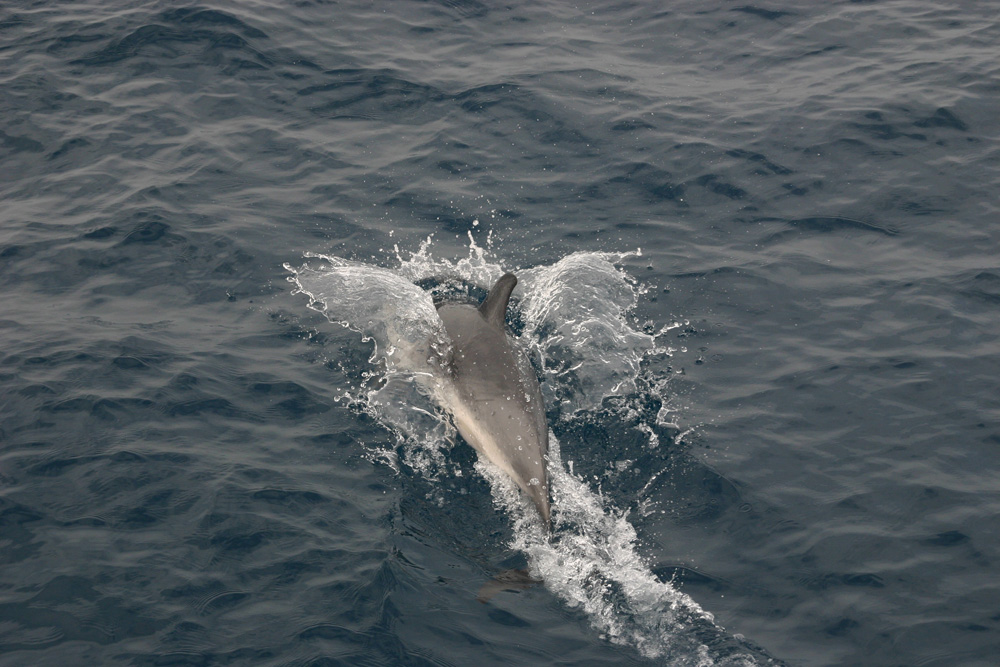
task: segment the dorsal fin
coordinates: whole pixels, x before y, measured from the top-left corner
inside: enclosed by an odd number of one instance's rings
[[[481,315],[489,322],[500,328],[504,326],[509,299],[512,291],[517,283],[517,277],[508,272],[500,278],[491,289],[486,299],[479,308]]]

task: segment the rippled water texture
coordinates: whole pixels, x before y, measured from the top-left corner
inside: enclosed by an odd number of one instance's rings
[[[12,0],[0,6],[0,665],[129,664],[347,665],[706,664],[994,665],[1000,627],[1000,456],[1000,232],[1000,25],[992,3],[854,2],[748,4],[694,1],[577,6],[559,2],[68,3]],[[422,394],[379,355],[378,335],[430,320],[394,318],[431,292],[475,300],[506,269],[525,277],[508,322],[542,377],[554,447],[557,530],[549,543],[534,533],[516,494],[462,443]],[[316,312],[289,278],[320,255],[392,278],[361,283],[367,311]],[[525,567],[545,583],[495,581]],[[407,285],[401,310],[388,284]]]

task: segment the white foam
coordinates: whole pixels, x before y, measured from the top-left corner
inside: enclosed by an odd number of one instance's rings
[[[488,463],[482,462],[476,468],[490,481],[496,502],[512,516],[515,526],[512,547],[526,553],[532,576],[544,580],[546,587],[570,607],[582,610],[605,639],[611,642],[634,647],[646,658],[669,660],[669,664],[687,667],[707,667],[713,665],[747,666],[758,664],[752,656],[743,653],[715,659],[701,640],[707,627],[713,636],[725,631],[715,626],[713,616],[704,610],[689,596],[657,578],[640,554],[636,533],[623,512],[613,509],[581,479],[570,472],[562,462],[558,442],[551,436],[549,459],[550,486],[552,490],[554,531],[550,537],[544,533],[537,515],[509,479]]]

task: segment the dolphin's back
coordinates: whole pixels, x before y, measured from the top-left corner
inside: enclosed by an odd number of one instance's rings
[[[512,349],[505,325],[505,315],[510,294],[517,282],[513,274],[506,274],[494,286],[484,303],[478,308],[469,305],[444,303],[439,305],[438,313],[453,344],[448,368],[454,390],[447,402],[459,432],[467,442],[511,477],[531,498],[548,527],[550,512],[545,457],[548,447],[548,431],[540,389],[533,370],[523,355]]]

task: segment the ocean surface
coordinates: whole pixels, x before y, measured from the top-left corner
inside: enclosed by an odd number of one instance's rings
[[[383,2],[76,2],[9,0],[0,5],[0,665],[237,665],[296,666],[995,665],[1000,646],[1000,19],[995,2],[596,2],[451,0]],[[554,530],[548,537],[519,491],[457,436],[447,416],[422,388],[414,362],[436,325],[433,298],[479,300],[505,270],[520,276],[507,319],[516,346],[532,359],[549,411]]]

